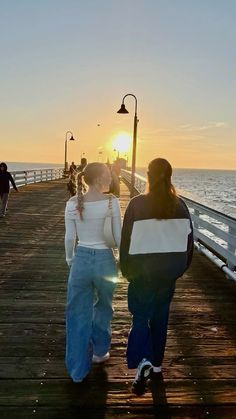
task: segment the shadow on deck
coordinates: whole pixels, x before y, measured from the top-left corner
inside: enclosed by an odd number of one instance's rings
[[[235,284],[225,278],[223,274],[203,256],[195,254],[191,269],[179,280],[171,312],[167,346],[162,378],[142,397],[135,397],[130,391],[130,382],[134,372],[127,370],[125,362],[125,350],[130,321],[126,302],[127,283],[121,276],[115,297],[111,357],[104,367],[96,365],[83,384],[73,384],[67,375],[64,365],[64,310],[68,270],[64,260],[64,206],[67,194],[64,180],[21,187],[19,194],[11,194],[8,216],[0,221],[0,285],[1,289],[0,334],[1,341],[0,364],[1,389],[0,394],[0,415],[1,419],[28,418],[123,418],[236,418],[236,345]],[[121,207],[125,208],[129,199],[126,187],[122,184]]]

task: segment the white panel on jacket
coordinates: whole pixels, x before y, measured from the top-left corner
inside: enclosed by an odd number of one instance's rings
[[[191,233],[190,222],[188,219],[171,219],[165,220],[149,219],[147,220],[134,221],[131,237],[129,252],[132,255],[138,254],[159,253],[182,252],[187,252],[188,235]]]

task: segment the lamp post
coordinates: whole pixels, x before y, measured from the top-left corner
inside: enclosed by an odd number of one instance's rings
[[[102,159],[103,151],[102,150],[98,150],[98,161],[99,163]]]
[[[116,159],[117,161],[120,157],[120,155],[119,150],[118,150],[114,148],[113,150],[116,154],[117,152]]]
[[[131,94],[126,94],[123,98],[121,106],[121,108],[116,112],[121,114],[125,114],[129,113],[127,109],[125,107],[124,101],[127,96],[132,96],[135,100],[135,109],[134,120],[133,137],[132,156],[131,178],[130,195],[131,199],[135,194],[135,179],[136,159],[136,154],[137,134],[137,126],[138,122],[137,113],[137,99],[135,95]]]
[[[67,131],[65,135],[65,155],[64,168],[64,172],[65,176],[68,169],[67,156],[67,148],[68,134],[72,135],[71,136],[69,139],[70,141],[74,141],[75,140],[71,131]]]

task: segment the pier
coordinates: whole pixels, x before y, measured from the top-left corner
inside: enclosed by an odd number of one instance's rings
[[[167,345],[163,368],[163,379],[151,387],[143,397],[137,397],[131,393],[131,381],[135,372],[127,369],[125,361],[125,349],[131,319],[127,307],[127,281],[120,276],[114,299],[114,312],[111,357],[103,366],[96,364],[83,384],[73,384],[64,367],[65,335],[64,314],[68,271],[64,254],[64,209],[68,194],[65,180],[59,179],[21,186],[18,193],[11,193],[8,215],[0,221],[0,287],[1,291],[0,318],[0,415],[1,419],[56,418],[142,418],[236,418],[236,284],[225,276],[223,272],[203,255],[195,252],[192,265],[185,275],[177,281],[177,287],[171,310]],[[121,188],[121,208],[123,213],[129,199],[129,191],[123,182]]]

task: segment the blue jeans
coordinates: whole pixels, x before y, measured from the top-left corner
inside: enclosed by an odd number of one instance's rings
[[[136,368],[142,359],[146,358],[155,366],[160,366],[163,360],[166,342],[168,322],[170,304],[175,290],[175,279],[168,280],[155,278],[149,281],[147,278],[136,278],[130,282],[128,290],[128,304],[129,310],[133,316],[132,320],[132,324],[128,339],[127,354],[127,359],[128,369]]]
[[[117,269],[112,250],[108,249],[95,249],[78,246],[71,267],[68,283],[66,314],[66,367],[73,381],[78,381],[82,379],[87,375],[91,368],[92,358],[93,354],[98,356],[102,356],[110,349],[111,335],[111,329],[110,324],[113,314],[112,303],[112,299],[117,280]]]

